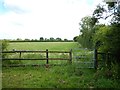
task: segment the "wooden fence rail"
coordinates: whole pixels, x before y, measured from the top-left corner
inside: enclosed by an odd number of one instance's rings
[[[2,51],[3,55],[5,53],[19,53],[19,58],[2,58],[2,60],[46,60],[46,64],[50,63],[49,62],[49,60],[69,60],[71,64],[72,62],[72,49],[69,51],[49,51],[47,48],[45,51],[35,50],[37,51],[24,50],[20,50],[6,51]],[[23,58],[21,57],[22,53],[46,53],[46,58]],[[49,58],[49,53],[68,53],[69,54],[69,58]]]

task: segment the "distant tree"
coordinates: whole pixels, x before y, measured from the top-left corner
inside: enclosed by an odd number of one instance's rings
[[[52,37],[50,37],[50,41],[52,42],[56,40]]]
[[[69,39],[64,39],[64,42],[67,42],[68,40]]]
[[[42,37],[40,37],[40,41],[44,41],[44,38]]]
[[[62,41],[62,39],[58,37],[57,39],[56,37],[56,41]]]
[[[31,39],[32,43],[34,40],[35,39]]]
[[[30,41],[30,39],[26,39],[23,41]]]
[[[22,39],[20,38],[15,39],[18,41],[22,41]]]
[[[47,38],[45,38],[44,41],[47,41]]]
[[[78,37],[80,36],[76,36],[73,38],[74,42],[77,42],[78,41]]]
[[[33,40],[37,42],[38,40],[37,39]]]

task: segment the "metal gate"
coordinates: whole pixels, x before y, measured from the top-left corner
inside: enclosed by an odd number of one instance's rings
[[[92,50],[84,49],[80,48],[77,48],[73,49],[73,62],[76,66],[78,68],[94,68],[94,51]]]

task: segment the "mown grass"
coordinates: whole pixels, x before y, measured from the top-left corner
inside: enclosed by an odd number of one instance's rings
[[[14,50],[12,49],[21,50],[47,50],[45,49],[52,50],[68,50],[79,47],[78,43],[74,42],[17,42],[15,43],[9,43],[8,50]]]

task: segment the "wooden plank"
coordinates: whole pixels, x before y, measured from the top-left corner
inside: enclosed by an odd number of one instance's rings
[[[47,51],[50,53],[70,53],[70,51]]]
[[[36,67],[40,66],[44,66],[44,64],[12,64],[10,65],[2,65],[2,67],[22,67],[31,66]]]
[[[26,50],[23,50],[19,51],[4,51],[1,53],[21,53],[19,52],[24,53],[46,53],[46,51],[42,51],[38,50],[34,51]],[[70,51],[48,51],[48,53],[70,53]]]
[[[26,50],[23,50],[19,51],[4,51],[1,53],[21,53],[19,52],[24,53],[46,53],[46,51],[32,51]]]
[[[46,59],[51,60],[70,60],[70,58],[36,58],[38,59],[34,58],[2,58],[2,60],[48,60]]]
[[[36,67],[45,66],[47,64],[13,64],[9,65],[2,65],[2,67],[25,67],[29,66]],[[66,64],[50,64],[50,66],[64,66],[68,64]]]
[[[70,58],[47,58],[50,60],[70,60]]]
[[[46,60],[46,58],[2,58],[2,60]]]

